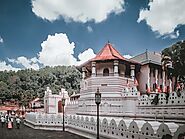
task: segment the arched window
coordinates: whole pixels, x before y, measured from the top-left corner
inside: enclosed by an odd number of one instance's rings
[[[106,67],[103,71],[103,76],[109,76],[109,69],[107,68]]]

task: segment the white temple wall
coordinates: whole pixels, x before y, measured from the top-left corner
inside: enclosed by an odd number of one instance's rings
[[[148,76],[147,76],[150,72],[149,65],[145,65],[141,66],[139,77],[139,91],[142,92],[146,92],[146,85],[148,80]]]
[[[137,112],[137,108],[138,102],[136,99],[138,98],[124,98],[123,103],[123,113],[124,115],[135,116],[136,112]]]
[[[100,117],[100,136],[102,137],[109,138],[113,138],[120,139],[118,138],[139,139],[161,139],[163,135],[167,135],[168,134],[172,136],[172,139],[177,139],[177,137],[181,134],[185,134],[185,126],[183,125],[180,126],[177,124],[169,122],[168,123],[164,122],[161,123],[156,121],[151,121],[147,122],[143,120],[138,120],[126,119],[118,118]],[[96,116],[87,116],[65,115],[65,125],[66,131],[74,132],[74,133],[91,138],[96,138]],[[62,130],[62,126],[63,120],[61,115],[44,114],[28,113],[30,114],[26,114],[25,120],[25,124],[31,127],[36,129],[55,130]]]

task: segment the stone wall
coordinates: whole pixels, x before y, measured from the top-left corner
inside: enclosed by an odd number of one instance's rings
[[[172,136],[173,138],[174,139],[178,139],[178,136],[184,134],[185,136],[185,125],[183,125],[179,126],[179,125],[171,122],[165,123],[161,123],[156,121],[152,121],[136,120],[119,118],[101,117],[100,118],[100,136],[102,136],[102,138],[110,138],[137,139],[161,139],[163,135],[166,136]],[[91,138],[96,138],[96,117],[92,116],[67,115],[65,115],[65,124],[66,130]],[[57,130],[62,130],[62,124],[63,122],[62,115],[43,114],[29,113],[30,114],[26,114],[25,124],[31,127],[36,129]]]

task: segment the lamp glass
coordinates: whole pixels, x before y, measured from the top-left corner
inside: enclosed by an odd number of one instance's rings
[[[99,93],[95,93],[95,102],[96,104],[100,104],[101,102],[101,94]]]
[[[62,98],[62,104],[64,107],[65,103],[65,98]]]

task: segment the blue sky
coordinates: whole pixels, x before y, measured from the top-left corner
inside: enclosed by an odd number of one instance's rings
[[[123,55],[129,55],[133,56],[143,52],[147,49],[150,51],[156,51],[158,52],[176,42],[185,38],[185,14],[184,10],[185,4],[185,0],[180,1],[176,0],[155,0],[151,1],[145,0],[140,1],[136,0],[64,0],[19,0],[15,1],[7,0],[0,0],[0,70],[16,70],[20,68],[29,68],[38,69],[42,66],[71,65],[79,64],[92,57],[109,41],[113,44],[116,49]]]

